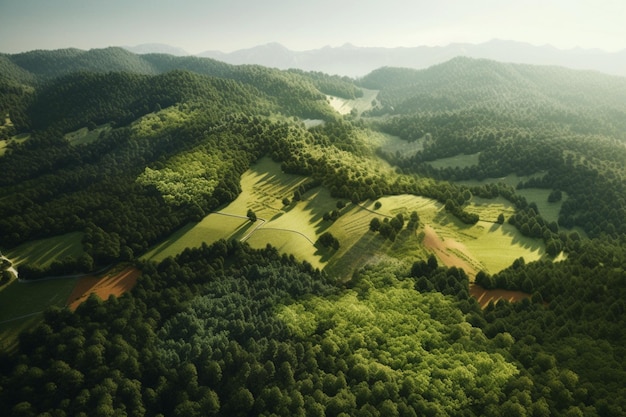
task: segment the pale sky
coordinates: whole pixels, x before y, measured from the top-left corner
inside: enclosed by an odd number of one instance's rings
[[[290,49],[299,51],[351,43],[357,46],[407,47],[445,45],[456,42],[481,43],[495,38],[525,42],[535,45],[551,45],[565,50],[576,47],[601,49],[610,52],[626,49],[626,0],[429,0],[203,0],[0,0],[0,52],[13,53],[37,49],[54,49],[72,47],[86,49],[114,46],[134,46],[146,43],[161,43],[182,48],[192,54],[210,50],[231,51],[277,41]]]

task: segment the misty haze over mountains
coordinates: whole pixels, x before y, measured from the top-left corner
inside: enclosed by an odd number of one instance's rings
[[[445,46],[428,46],[387,48],[377,47],[359,47],[349,44],[338,47],[327,47],[305,51],[293,51],[277,43],[272,43],[226,53],[218,51],[206,51],[197,55],[211,58],[231,64],[255,64],[282,69],[296,68],[308,71],[317,71],[354,77],[361,77],[375,69],[385,66],[402,67],[421,69],[446,61],[457,56],[488,59],[504,62],[544,65],[556,65],[575,69],[594,70],[613,75],[626,76],[626,50],[615,52],[607,52],[597,49],[585,49],[579,48],[564,50],[547,45],[537,46],[521,42],[501,40],[493,40],[480,44],[456,43]],[[165,45],[151,44],[128,48],[131,52],[140,53],[158,52],[176,55],[186,55],[184,50]]]

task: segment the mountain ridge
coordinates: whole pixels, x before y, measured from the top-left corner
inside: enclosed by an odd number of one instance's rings
[[[605,52],[601,50],[576,48],[565,50],[549,45],[537,46],[522,42],[494,39],[487,42],[477,44],[463,43],[453,43],[443,46],[389,47],[359,47],[349,43],[336,47],[327,46],[317,49],[301,51],[293,51],[278,43],[270,43],[227,53],[216,51],[206,51],[196,55],[220,60],[232,64],[257,64],[282,69],[297,68],[310,71],[317,71],[354,77],[361,77],[375,69],[385,66],[405,67],[418,69],[425,68],[458,56],[490,59],[502,62],[564,66],[568,68],[594,70],[613,75],[626,76],[626,49],[615,52]]]

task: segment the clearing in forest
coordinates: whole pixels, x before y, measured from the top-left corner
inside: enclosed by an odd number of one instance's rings
[[[327,96],[329,103],[333,109],[342,115],[350,114],[353,110],[360,114],[365,111],[369,110],[373,107],[372,103],[375,101],[379,91],[377,90],[370,90],[362,88],[363,96],[355,99],[346,99],[334,96]]]
[[[15,280],[3,288],[0,292],[0,352],[13,351],[17,346],[19,333],[34,328],[42,319],[42,312],[50,306],[64,307],[68,297],[77,280],[76,278],[66,278],[46,281],[36,281],[25,283],[21,283]]]
[[[79,278],[71,293],[67,299],[67,304],[73,312],[78,306],[88,299],[91,294],[96,294],[101,300],[106,300],[112,295],[118,297],[133,288],[138,278],[141,274],[140,270],[131,266],[122,269],[116,268],[108,272],[103,276],[88,276]]]
[[[104,124],[90,130],[86,127],[84,127],[75,131],[65,134],[64,137],[72,146],[75,146],[87,144],[93,142],[99,138],[101,134],[105,133],[113,129],[110,124]]]
[[[79,258],[84,254],[82,244],[83,232],[73,232],[67,234],[28,242],[6,252],[5,255],[16,265],[23,263],[42,268],[44,268],[56,261],[60,261],[68,257]]]
[[[302,194],[300,201],[293,201],[294,192],[307,181],[307,177],[282,173],[280,165],[267,158],[263,158],[243,175],[241,180],[242,192],[235,201],[206,217],[197,224],[188,226],[142,257],[158,261],[181,252],[186,247],[198,247],[204,242],[209,244],[220,239],[243,239],[254,248],[263,248],[268,244],[308,262],[315,267],[324,268],[345,278],[356,268],[386,257],[413,261],[426,258],[430,253],[434,253],[442,265],[463,267],[471,277],[481,270],[493,274],[511,265],[515,259],[522,257],[528,262],[542,258],[544,251],[543,244],[540,240],[523,237],[516,229],[507,224],[494,223],[500,213],[510,216],[515,210],[505,199],[476,199],[468,209],[484,219],[475,225],[466,225],[446,212],[441,204],[431,199],[410,195],[387,196],[380,199],[381,207],[376,210],[374,200],[355,205],[343,199],[333,198],[325,187],[316,187]],[[372,218],[390,218],[402,213],[406,222],[414,210],[420,217],[419,227],[416,232],[402,231],[393,243],[368,229]],[[327,249],[315,244],[323,232],[330,232],[340,243],[339,249]],[[324,215],[338,209],[339,217],[334,221],[324,220]],[[254,211],[258,220],[253,224],[245,217],[248,210]],[[343,200],[345,207],[337,209],[338,200]],[[283,202],[284,198],[290,201],[286,206]]]
[[[21,134],[16,136],[15,136],[10,139],[6,140],[0,140],[0,156],[2,156],[6,153],[7,147],[10,143],[16,143],[18,144],[23,142],[30,138],[30,134]]]

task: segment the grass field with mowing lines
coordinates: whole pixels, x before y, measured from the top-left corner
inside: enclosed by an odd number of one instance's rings
[[[544,246],[541,240],[523,237],[515,228],[507,224],[499,225],[485,221],[481,221],[472,226],[464,224],[444,211],[441,204],[426,198],[408,195],[382,197],[379,201],[383,204],[377,211],[381,215],[394,216],[401,212],[406,218],[414,209],[420,215],[420,227],[417,232],[424,231],[424,225],[428,225],[443,243],[447,255],[455,257],[470,265],[477,271],[483,269],[488,272],[495,273],[511,265],[516,258],[523,257],[528,262],[539,259],[544,255]],[[500,212],[513,213],[510,203],[503,199],[487,200],[480,199],[472,206],[472,211],[478,213],[483,218],[497,217]],[[424,257],[424,250],[409,240],[403,246],[394,242],[391,252],[411,259]]]
[[[167,239],[151,249],[140,258],[143,260],[148,260],[159,262],[170,256],[174,256],[182,252],[186,248],[200,247],[204,243],[211,244],[221,239],[235,239],[242,236],[248,230],[251,225],[248,219],[244,219],[216,214],[210,214],[197,224],[190,223],[173,234]]]
[[[76,277],[63,279],[26,283],[19,283],[15,280],[0,292],[0,351],[11,351],[17,347],[17,339],[20,332],[34,327],[42,320],[41,312],[50,306],[64,306],[76,283]]]
[[[83,237],[83,233],[79,232],[72,232],[64,235],[28,242],[6,252],[5,256],[10,259],[16,265],[24,263],[44,268],[50,265],[52,262],[61,260],[68,257],[73,257],[78,258],[84,254],[81,241]]]
[[[507,217],[514,213],[513,206],[504,199],[475,199],[468,209],[486,220],[471,226],[462,223],[443,210],[443,205],[431,199],[409,195],[387,196],[380,199],[381,207],[374,210],[375,202],[370,201],[358,206],[348,203],[337,220],[333,222],[323,220],[323,214],[336,209],[337,199],[331,197],[329,191],[322,187],[317,187],[304,194],[301,201],[284,206],[281,200],[286,197],[291,199],[295,190],[307,178],[281,173],[279,165],[268,158],[263,158],[241,177],[242,194],[220,212],[243,217],[250,208],[266,223],[253,225],[245,219],[212,214],[196,225],[189,225],[142,257],[157,260],[179,253],[187,246],[199,246],[204,242],[211,243],[221,238],[240,239],[259,225],[246,241],[254,248],[263,248],[268,244],[309,262],[315,267],[325,268],[346,280],[352,270],[373,261],[389,257],[413,261],[426,258],[429,253],[439,253],[441,262],[468,266],[471,275],[480,270],[494,273],[509,266],[516,259],[523,256],[527,262],[543,257],[543,244],[540,240],[525,238],[508,224],[500,225],[493,223],[501,212]],[[407,220],[412,211],[418,211],[421,227],[414,233],[403,230],[393,243],[369,231],[369,224],[372,218],[394,217],[401,212]],[[336,251],[320,248],[313,244],[327,230],[340,241],[340,248]],[[424,245],[425,231],[429,233],[431,246],[436,243],[437,248]]]

